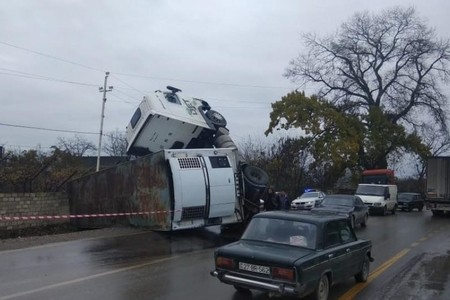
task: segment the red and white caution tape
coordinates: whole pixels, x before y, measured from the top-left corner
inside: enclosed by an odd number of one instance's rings
[[[151,212],[141,212],[119,213],[115,213],[93,214],[88,214],[66,215],[51,215],[29,216],[0,216],[0,221],[8,221],[31,220],[54,220],[61,219],[84,218],[108,217],[126,216],[147,215],[156,214],[167,213],[172,211],[155,211]]]

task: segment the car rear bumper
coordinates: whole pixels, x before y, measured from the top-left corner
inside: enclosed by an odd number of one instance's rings
[[[247,278],[241,276],[225,273],[215,270],[214,270],[209,273],[214,277],[217,277],[221,282],[229,284],[241,286],[250,289],[255,289],[272,292],[278,293],[282,295],[301,296],[305,290],[303,286],[299,287],[293,283],[292,285],[281,283],[265,282],[257,279]]]
[[[400,209],[404,209],[415,208],[415,205],[414,205],[407,203],[398,203],[397,208]]]

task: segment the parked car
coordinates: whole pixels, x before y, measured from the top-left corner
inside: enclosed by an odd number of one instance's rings
[[[296,210],[302,209],[305,210],[309,210],[319,205],[322,200],[326,195],[324,192],[316,190],[312,191],[307,191],[302,194],[302,195],[295,199],[291,202],[291,209]]]
[[[354,276],[357,282],[366,282],[369,272],[369,262],[373,260],[371,253],[371,240],[358,240],[347,218],[336,214],[316,214],[309,212],[277,211],[259,213],[254,216],[239,241],[218,248],[215,252],[215,269],[211,271],[211,275],[218,278],[221,282],[232,285],[240,292],[247,292],[252,289],[262,290],[276,296],[285,295],[302,297],[312,293],[316,299],[327,299],[330,288],[334,282]]]
[[[401,193],[398,193],[398,208],[404,211],[405,210],[411,211],[415,208],[419,210],[417,211],[422,211],[424,206],[424,199],[420,193],[410,193],[405,192]]]
[[[330,212],[339,213],[345,215],[349,219],[352,229],[357,224],[361,224],[364,228],[367,224],[369,215],[369,208],[364,203],[360,197],[354,195],[336,194],[326,196],[318,207],[312,209],[312,211],[323,212]]]

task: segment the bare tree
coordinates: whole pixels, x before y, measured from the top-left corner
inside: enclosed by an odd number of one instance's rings
[[[395,7],[374,16],[366,12],[356,14],[347,22],[342,24],[337,33],[321,38],[309,33],[302,36],[308,51],[301,54],[291,62],[284,76],[301,84],[311,84],[317,88],[318,98],[322,101],[330,102],[339,112],[358,117],[368,132],[380,132],[390,124],[397,127],[397,134],[403,130],[410,134],[426,128],[427,123],[433,122],[443,135],[448,135],[447,120],[448,99],[441,89],[441,83],[449,82],[450,42],[438,38],[434,30],[429,28],[416,14],[415,8],[405,8]],[[393,132],[388,132],[375,143],[370,143],[370,134],[361,144],[360,155],[362,160],[368,149],[377,149],[374,161],[386,161],[387,155],[401,146],[391,137]]]
[[[93,152],[97,149],[93,143],[82,137],[78,135],[75,135],[75,137],[71,139],[64,138],[60,137],[58,137],[57,141],[57,147],[62,150],[65,151],[73,156],[78,156],[80,157],[88,153]]]
[[[423,139],[424,142],[430,150],[430,156],[437,156],[445,154],[450,151],[450,138],[448,135],[444,134],[440,131],[434,131],[430,128],[425,128],[426,134]],[[427,160],[428,156],[418,156],[415,165],[415,167],[419,180],[423,180],[425,178],[427,167]]]
[[[105,135],[107,139],[107,140],[103,147],[103,151],[107,153],[108,155],[113,156],[126,156],[127,144],[127,142],[125,132],[120,131],[117,129],[114,131],[110,132]]]

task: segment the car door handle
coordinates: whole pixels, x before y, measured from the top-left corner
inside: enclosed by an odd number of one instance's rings
[[[349,249],[348,247],[346,250],[347,253],[351,251],[350,247]]]
[[[329,253],[328,258],[333,258],[334,256],[334,254],[330,254]]]

